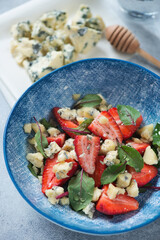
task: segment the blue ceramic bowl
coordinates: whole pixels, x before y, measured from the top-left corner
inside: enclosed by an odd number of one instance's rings
[[[160,78],[153,73],[137,65],[123,61],[111,59],[89,59],[70,64],[50,73],[34,84],[23,94],[16,104],[11,113],[7,122],[4,135],[4,154],[7,167],[10,176],[17,189],[23,198],[38,212],[45,217],[53,222],[69,229],[85,233],[101,235],[121,233],[135,229],[145,225],[151,222],[160,216],[160,192],[154,192],[148,191],[138,197],[140,205],[139,210],[130,213],[109,218],[101,213],[96,212],[94,220],[89,219],[84,215],[75,212],[68,206],[63,207],[58,205],[52,206],[41,192],[41,186],[39,182],[29,171],[27,167],[27,162],[25,158],[26,154],[29,150],[27,143],[27,135],[23,131],[23,124],[30,122],[33,115],[38,119],[45,117],[47,118],[51,110],[55,106],[64,106],[68,107],[72,105],[72,94],[79,93],[83,95],[89,93],[101,93],[114,107],[118,104],[128,104],[140,110],[144,118],[144,124],[155,123],[159,120],[160,86]],[[160,186],[160,179],[157,177],[154,181],[155,184]]]

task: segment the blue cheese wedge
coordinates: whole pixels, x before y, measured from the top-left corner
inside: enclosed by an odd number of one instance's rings
[[[31,34],[31,25],[30,21],[21,21],[23,22],[18,22],[18,23],[13,25],[11,29],[11,33],[14,39],[18,39],[21,38],[26,37],[30,38]]]
[[[23,63],[23,65],[27,71],[32,81],[34,82],[48,73],[62,66],[63,66],[63,54],[61,51],[57,52],[58,51],[53,51],[48,53],[46,54],[48,55],[40,57],[35,60],[31,62],[25,60]]]
[[[22,38],[17,41],[18,40],[13,40],[11,43],[11,52],[17,63],[21,65],[25,59],[32,60],[36,59],[37,57],[42,56],[41,50],[42,46],[39,42],[35,40],[31,40],[28,38]]]
[[[91,18],[92,16],[92,14],[90,8],[86,5],[81,5],[77,12],[76,13],[72,20],[72,25],[76,25],[82,27],[86,26],[85,25],[86,19]]]
[[[33,23],[31,36],[32,38],[37,40],[41,42],[41,41],[45,40],[47,36],[49,36],[53,35],[53,31],[54,32],[52,28],[48,28],[46,25],[39,21],[36,21],[34,24]]]
[[[76,60],[77,54],[76,54],[74,46],[73,46],[70,44],[64,44],[62,48],[62,50],[64,57],[64,63],[65,65],[70,63]]]
[[[90,51],[97,43],[101,38],[102,33],[101,32],[90,28],[84,27],[85,28],[80,28],[76,26],[69,26],[69,30],[68,28],[70,39],[72,43],[75,48],[76,52],[85,54],[86,53]]]
[[[64,11],[54,10],[54,11],[43,14],[41,18],[40,17],[40,21],[42,21],[46,26],[50,28],[57,29],[64,28],[62,27],[66,24],[67,18],[67,13]]]

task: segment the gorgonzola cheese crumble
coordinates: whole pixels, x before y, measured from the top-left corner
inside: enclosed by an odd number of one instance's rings
[[[75,16],[72,20],[70,25],[66,25],[68,19],[68,15],[66,11],[59,10],[55,10],[45,13],[38,19],[32,23],[29,21],[22,21],[12,26],[11,31],[12,35],[14,39],[11,43],[11,52],[17,63],[22,66],[26,69],[30,78],[34,82],[48,73],[62,66],[70,63],[75,61],[78,57],[78,53],[86,53],[91,50],[101,38],[102,32],[104,28],[104,24],[101,17],[92,17],[91,11],[89,7],[85,5],[81,5]],[[56,53],[53,57],[53,52],[57,52]]]

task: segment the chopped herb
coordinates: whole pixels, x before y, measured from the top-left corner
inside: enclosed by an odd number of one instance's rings
[[[28,168],[34,177],[35,176],[37,179],[38,177],[33,168],[33,164],[29,162],[27,168],[28,166]]]
[[[93,197],[94,187],[95,182],[94,182],[93,178],[87,176],[87,175],[83,170],[76,175],[78,176],[73,177],[69,182],[68,188],[69,196],[70,203],[72,207],[75,211],[79,211],[85,208],[91,201]]]
[[[50,128],[51,127],[53,126],[44,118],[40,120],[40,123],[43,124],[46,129]]]
[[[102,100],[100,96],[96,94],[88,94],[86,95],[80,100],[76,103],[74,104],[74,108],[89,107],[95,107],[99,106]]]
[[[160,123],[157,123],[154,129],[153,134],[153,145],[155,145],[159,147],[160,147]]]
[[[136,121],[140,116],[141,115],[139,111],[138,111],[132,107],[127,105],[117,105],[117,108],[119,116],[124,125],[136,125]]]
[[[101,178],[101,183],[102,185],[111,183],[115,181],[120,173],[124,171],[125,171],[126,167],[126,162],[122,163],[121,163],[107,167],[104,171]]]
[[[144,165],[143,159],[140,153],[135,149],[131,147],[125,146],[119,146],[118,149],[118,154],[121,161],[122,162],[123,162],[127,161],[127,165],[129,165],[135,169],[137,171],[135,172],[140,172]]]

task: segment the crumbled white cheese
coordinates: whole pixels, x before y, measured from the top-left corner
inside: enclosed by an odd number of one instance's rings
[[[23,22],[18,22],[18,23],[13,25],[11,29],[11,33],[13,37],[13,38],[17,39],[25,37],[30,38],[31,30],[31,25],[30,21],[21,21]]]
[[[48,73],[62,66],[63,66],[63,55],[62,51],[50,51],[52,52],[48,52],[45,56],[39,57],[35,60],[30,62],[26,60],[23,63],[24,68],[26,69],[32,81],[34,82]]]
[[[60,204],[63,205],[69,205],[69,198],[67,197],[62,197],[59,201]]]
[[[22,65],[22,64],[25,59],[32,60],[36,59],[38,56],[42,56],[41,50],[42,46],[41,45],[38,41],[34,40],[31,40],[27,38],[22,38],[18,40],[19,41],[15,40],[11,41],[11,52],[13,56],[18,64]]]
[[[62,108],[58,110],[58,114],[59,113],[61,118],[68,120],[74,120],[76,118],[77,114],[76,110],[74,109],[71,110],[70,108]]]
[[[23,129],[24,127],[24,132],[27,133],[31,133],[32,129],[31,123],[26,123],[28,124],[24,124]]]
[[[38,125],[36,123],[32,123],[31,125],[34,132],[37,133],[38,132],[40,127],[42,133],[44,133],[46,130],[43,124],[39,123],[39,126],[38,128]]]
[[[149,146],[148,146],[145,151],[143,157],[144,162],[149,165],[153,165],[158,163],[158,159],[156,154],[153,149]]]
[[[70,158],[77,161],[77,156],[75,150],[71,150],[69,153]]]
[[[150,142],[151,141],[153,140],[152,134],[153,134],[154,127],[153,124],[149,124],[151,125],[147,125],[138,130],[138,132],[143,139],[145,139]]]
[[[40,168],[43,166],[43,160],[44,158],[42,154],[38,152],[36,153],[28,153],[26,157],[27,160],[32,163],[35,167]]]
[[[46,26],[50,28],[57,29],[63,28],[67,20],[67,13],[63,11],[55,10],[53,10],[53,11],[45,13],[44,13],[40,19]]]
[[[54,154],[58,153],[61,149],[58,144],[54,141],[55,142],[51,142],[46,149],[45,147],[44,150],[44,151],[47,156],[51,158],[55,155]]]
[[[64,63],[65,65],[70,63],[76,60],[77,56],[77,54],[76,54],[74,46],[73,46],[70,44],[65,44],[62,46],[62,50],[64,57]]]
[[[130,173],[124,172],[126,173],[120,173],[117,178],[116,186],[121,188],[125,188],[129,186],[131,181],[132,175]]]
[[[54,32],[52,28],[45,27],[47,26],[40,21],[35,21],[37,22],[34,22],[32,26],[32,31],[31,36],[34,40],[35,39],[39,41],[42,41],[46,39],[47,36],[52,35],[53,35]]]
[[[63,187],[56,187],[58,186],[51,188],[53,189],[48,189],[45,191],[45,195],[48,197],[48,201],[52,204],[58,204],[60,199],[56,199],[57,196],[64,193],[64,191]]]
[[[102,154],[106,154],[111,151],[114,151],[116,147],[116,146],[115,142],[109,139],[106,139],[102,145],[101,144],[100,153]],[[117,158],[117,155],[116,156]]]
[[[58,134],[60,134],[60,132],[57,128],[51,127],[47,129],[47,131],[51,137],[57,137]]]
[[[107,153],[105,158],[104,159],[104,163],[108,166],[110,166],[114,164],[118,164],[120,161],[121,160],[117,159],[118,155],[118,151],[117,150],[115,151],[110,151]]]
[[[58,155],[57,161],[60,162],[64,161],[70,158],[70,153],[69,152],[65,150],[61,150]]]
[[[68,31],[70,39],[72,43],[75,48],[76,52],[85,54],[86,53],[90,51],[97,43],[101,38],[102,34],[100,31],[97,31],[93,29],[85,27],[81,28],[78,27],[80,26],[68,26]]]
[[[91,202],[82,210],[87,216],[88,214],[88,217],[92,219],[95,211],[95,204]]]
[[[132,137],[132,140],[136,143],[142,143],[142,141],[138,138]]]
[[[89,118],[93,119],[97,117],[98,116],[100,112],[96,109],[91,107],[83,107],[77,110],[77,116],[80,117]]]
[[[68,177],[68,175],[67,175],[70,170],[71,170],[73,166],[73,162],[61,162],[59,163],[58,163],[53,166],[53,172],[56,174],[56,178],[59,179],[63,179]]]
[[[62,148],[63,150],[70,151],[75,149],[74,143],[74,139],[72,138],[70,138],[66,140]]]
[[[112,200],[116,198],[116,196],[120,194],[124,194],[125,193],[125,189],[117,187],[116,187],[112,184],[110,182],[107,192],[108,197]]]
[[[73,27],[75,24],[75,26],[84,27],[85,25],[86,19],[91,18],[92,16],[92,15],[91,11],[89,7],[83,4],[84,5],[80,5],[80,6],[74,17],[72,19],[72,23]]]
[[[92,201],[93,202],[97,202],[101,195],[103,190],[102,190],[97,187],[95,187],[94,190]]]
[[[129,187],[126,188],[126,190],[129,196],[132,197],[137,197],[139,193],[139,189],[137,183],[135,179],[132,179],[131,181],[131,185],[130,183]]]

